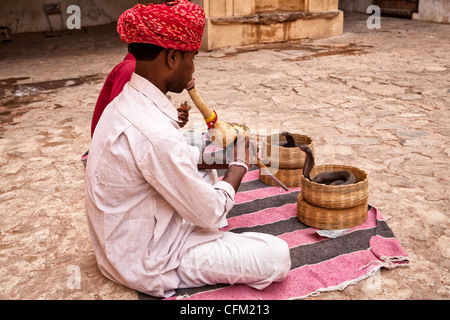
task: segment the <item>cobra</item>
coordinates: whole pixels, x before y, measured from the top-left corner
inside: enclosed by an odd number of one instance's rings
[[[286,140],[285,142],[281,142],[280,141],[279,146],[287,148],[292,148],[301,146],[297,143],[296,144],[294,137],[288,132],[282,132],[282,136],[284,136]]]
[[[305,163],[304,162],[303,173],[304,177],[309,180],[316,183],[330,185],[347,185],[352,184],[357,182],[356,177],[351,173],[347,171],[324,172],[319,174],[313,179],[310,178],[310,174],[315,164],[314,160],[314,156],[311,149],[306,145],[301,145],[299,148],[306,154]]]

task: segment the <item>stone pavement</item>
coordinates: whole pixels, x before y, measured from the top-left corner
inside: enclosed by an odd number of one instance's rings
[[[306,134],[314,138],[318,164],[338,163],[356,166],[368,172],[370,181],[370,203],[380,211],[412,260],[411,266],[392,270],[383,269],[379,276],[335,292],[325,293],[308,299],[448,299],[450,295],[449,191],[450,119],[450,25],[437,24],[382,17],[380,30],[366,29],[366,15],[345,13],[344,35],[322,40],[306,40],[201,52],[196,58],[197,87],[206,102],[226,120],[246,123],[252,130],[275,129]],[[99,273],[89,240],[84,210],[83,167],[79,158],[90,146],[90,121],[97,96],[108,73],[114,65],[123,59],[126,51],[118,39],[112,24],[75,32],[65,32],[61,37],[45,38],[40,34],[18,34],[12,43],[0,43],[0,204],[1,220],[0,243],[0,299],[138,299],[135,292],[109,281]],[[15,85],[47,81],[40,92],[14,91]],[[171,96],[175,105],[189,99],[186,93]],[[201,119],[199,112],[193,109],[188,129]],[[48,80],[75,79],[63,82],[63,87]]]

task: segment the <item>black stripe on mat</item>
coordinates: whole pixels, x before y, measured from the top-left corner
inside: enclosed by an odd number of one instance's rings
[[[241,183],[239,187],[238,192],[254,191],[255,190],[268,188],[273,187],[273,186],[265,184],[258,179],[256,180],[246,181]]]
[[[372,237],[376,235],[379,235],[386,238],[392,238],[395,236],[387,225],[385,221],[377,221],[378,223],[377,227],[355,231],[333,239],[329,239],[314,243],[302,245],[290,249],[291,261],[291,270],[307,265],[315,264],[332,259],[341,255],[368,249],[370,246],[369,242]]]
[[[296,216],[285,220],[282,220],[271,223],[255,226],[249,227],[245,227],[237,228],[229,230],[231,232],[238,233],[249,232],[253,232],[264,233],[273,235],[277,236],[286,233],[292,232],[297,230],[301,230],[310,228],[299,221]]]
[[[295,192],[285,193],[278,195],[257,199],[247,202],[234,204],[234,205],[227,215],[227,218],[260,211],[265,209],[282,206],[286,204],[291,204],[297,202],[297,197],[300,191],[293,191]]]

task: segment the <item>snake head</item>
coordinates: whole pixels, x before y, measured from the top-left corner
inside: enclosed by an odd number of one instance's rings
[[[289,132],[282,132],[282,137],[283,135],[286,139],[286,143],[285,147],[292,148],[296,146],[295,140]]]

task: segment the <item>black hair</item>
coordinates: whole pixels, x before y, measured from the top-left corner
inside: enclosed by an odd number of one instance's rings
[[[155,59],[164,48],[153,44],[143,43],[130,43],[129,46],[129,50],[135,58],[137,60],[151,61]]]

